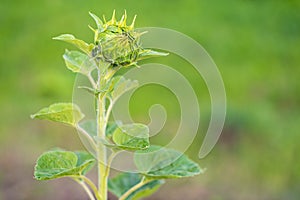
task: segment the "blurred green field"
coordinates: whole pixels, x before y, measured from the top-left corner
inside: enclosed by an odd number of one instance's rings
[[[300,131],[300,1],[296,0],[281,1],[277,0],[231,0],[225,1],[209,0],[170,0],[137,1],[131,0],[123,1],[41,0],[13,1],[3,0],[0,6],[0,46],[2,50],[0,57],[0,77],[1,83],[0,108],[1,112],[0,129],[0,200],[49,199],[86,199],[77,185],[67,180],[60,180],[47,183],[33,181],[33,168],[36,157],[44,151],[56,146],[72,150],[84,148],[74,130],[59,124],[30,120],[29,115],[42,107],[58,101],[64,102],[71,101],[73,84],[75,76],[66,69],[61,56],[66,48],[73,48],[61,42],[54,41],[50,39],[62,33],[71,33],[87,41],[93,41],[93,36],[86,24],[94,24],[87,11],[102,15],[111,16],[112,10],[116,9],[119,18],[125,8],[130,19],[137,13],[137,27],[152,26],[170,28],[186,34],[198,41],[209,53],[217,64],[222,75],[226,89],[228,105],[226,123],[221,137],[216,147],[205,159],[199,160],[201,166],[207,168],[206,174],[187,180],[175,181],[163,187],[156,195],[148,199],[183,199],[190,200],[207,199],[211,200],[270,199],[274,200],[281,199],[295,200],[300,198]],[[179,118],[178,104],[169,92],[159,87],[143,88],[135,94],[130,107],[135,118],[147,122],[149,105],[161,102],[167,109],[169,115],[166,131],[176,128]],[[202,78],[198,77],[187,63],[173,56],[168,58],[155,60],[172,66],[186,76],[198,94],[203,122],[196,139],[188,151],[192,158],[197,159],[197,154],[209,120],[209,96]]]

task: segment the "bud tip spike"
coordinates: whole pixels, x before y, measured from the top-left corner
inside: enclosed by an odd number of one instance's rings
[[[132,24],[129,26],[132,30],[134,27],[134,26],[137,15],[135,15],[133,19]]]

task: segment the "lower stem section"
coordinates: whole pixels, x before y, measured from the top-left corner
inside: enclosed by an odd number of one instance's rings
[[[107,200],[107,178],[108,178],[106,173],[107,171],[107,156],[106,147],[99,141],[97,145],[97,157],[98,163],[97,161],[98,169],[98,190],[102,199],[103,200]],[[105,139],[105,135],[106,123],[105,115],[106,111],[105,110],[105,97],[99,94],[98,98],[97,113],[97,136],[101,139]]]
[[[106,174],[107,167],[106,160],[106,150],[104,146],[105,145],[99,145],[98,158],[98,179],[99,177],[98,184],[98,189],[100,193],[101,197],[102,195],[102,200],[107,200],[107,178],[108,178]]]

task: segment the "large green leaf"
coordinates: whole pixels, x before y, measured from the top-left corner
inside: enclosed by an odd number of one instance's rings
[[[87,75],[93,71],[97,66],[94,60],[89,57],[85,54],[82,53],[78,51],[69,51],[67,49],[63,56],[64,59],[66,64],[67,68],[74,72],[81,73]]]
[[[135,80],[133,81],[129,79],[124,79],[126,78],[119,76],[115,76],[111,81],[108,90],[111,91],[111,95],[114,101],[116,101],[121,95],[134,88],[138,86],[138,82]]]
[[[81,120],[84,116],[85,115],[81,113],[80,108],[76,105],[72,103],[55,103],[57,104],[53,104],[48,107],[42,109],[36,113],[30,116],[33,118],[41,119],[45,119],[53,121],[65,123],[73,126]]]
[[[83,41],[79,39],[76,39],[73,35],[69,34],[62,34],[62,35],[55,37],[52,39],[64,41],[68,43],[72,44],[84,52],[89,55],[94,46],[92,44],[88,44]]]
[[[142,150],[135,152],[134,160],[137,167],[141,174],[142,174],[149,178],[156,179],[177,178],[188,177],[200,174],[203,170],[199,166],[198,164],[191,160],[180,152],[175,150],[163,148],[158,146],[152,146],[146,150]]]
[[[108,187],[109,191],[116,195],[118,197],[120,197],[131,188],[137,184],[142,180],[142,176],[136,173],[122,173],[111,179],[109,179],[108,183]],[[148,196],[155,192],[164,182],[164,180],[152,180],[131,193],[126,199],[127,200],[137,200]]]
[[[49,180],[69,176],[76,176],[83,175],[91,169],[95,162],[95,159],[91,155],[86,152],[74,152],[58,150],[56,151],[51,151],[44,153],[39,157],[35,166],[34,177],[38,180]]]
[[[137,150],[144,149],[148,148],[150,144],[149,141],[149,129],[146,125],[135,123],[133,124],[129,124],[121,125],[117,128],[115,130],[113,133],[112,137],[114,142],[119,148],[127,150]]]

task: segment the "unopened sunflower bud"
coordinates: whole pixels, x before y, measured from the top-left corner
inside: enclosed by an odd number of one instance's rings
[[[110,63],[112,67],[121,66],[128,66],[136,63],[139,53],[142,49],[139,43],[139,35],[133,29],[133,24],[129,26],[126,25],[126,21],[127,17],[126,12],[122,17],[120,21],[117,21],[115,17],[115,11],[111,20],[105,23],[99,22],[99,18],[96,18],[97,20],[98,29],[93,32],[95,32],[96,44],[95,48],[92,51],[92,56],[102,60],[102,61]]]
[[[147,58],[151,55],[144,56],[145,52],[151,51],[147,49],[143,49],[140,43],[140,38],[143,33],[136,32],[134,29],[134,25],[136,17],[136,15],[132,22],[128,27],[126,23],[127,17],[126,10],[120,21],[116,21],[115,12],[114,10],[111,20],[107,21],[103,18],[104,22],[98,17],[92,13],[90,13],[97,25],[96,29],[90,27],[95,34],[95,46],[91,53],[92,57],[93,57],[104,62],[109,63],[111,67],[127,67],[133,65],[137,65],[137,61]],[[168,54],[156,52],[151,50],[153,56],[164,56]]]

